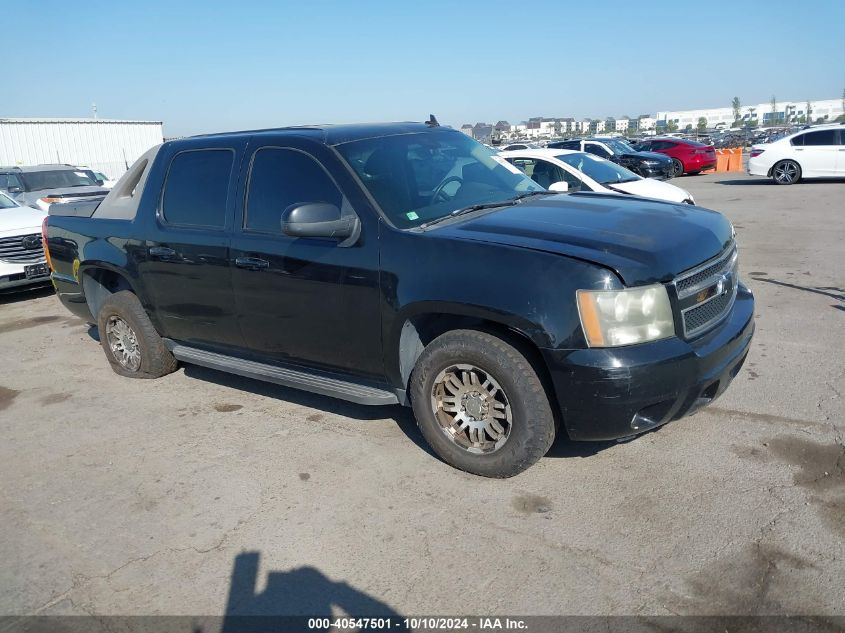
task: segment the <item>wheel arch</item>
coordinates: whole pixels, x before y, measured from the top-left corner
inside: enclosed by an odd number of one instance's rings
[[[768,171],[767,176],[768,177],[774,178],[774,170],[776,166],[783,162],[788,161],[795,163],[799,169],[799,177],[796,183],[800,181],[804,176],[804,169],[800,161],[794,157],[788,156],[786,157],[782,157],[774,161],[774,162]]]
[[[443,311],[417,312],[405,318],[391,349],[392,356],[395,360],[402,388],[405,394],[409,393],[409,382],[416,363],[426,346],[437,337],[449,331],[464,329],[483,331],[499,338],[516,348],[531,364],[543,384],[547,396],[557,419],[559,409],[550,373],[540,350],[544,340],[536,334],[532,336],[529,329],[486,315]],[[409,404],[407,398],[402,404]]]
[[[138,291],[125,272],[106,262],[92,262],[79,266],[79,279],[84,297],[93,318],[96,319],[101,306],[108,296],[123,290],[127,290],[138,296]]]

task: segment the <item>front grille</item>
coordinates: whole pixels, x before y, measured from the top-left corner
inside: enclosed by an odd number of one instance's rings
[[[701,305],[692,308],[684,313],[684,328],[686,332],[695,332],[701,330],[722,316],[729,307],[733,300],[732,293],[725,293]]]
[[[44,256],[40,234],[31,234],[11,237],[0,238],[0,260],[8,262],[21,263],[38,262],[43,260]],[[26,244],[31,247],[27,248],[24,244]]]
[[[672,282],[676,291],[685,338],[690,338],[701,334],[715,326],[725,318],[730,311],[736,298],[738,281],[738,258],[735,245],[731,243],[721,254],[714,259],[684,273]]]

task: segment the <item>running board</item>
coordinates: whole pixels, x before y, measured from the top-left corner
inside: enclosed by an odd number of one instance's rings
[[[337,375],[326,372],[305,369],[301,367],[270,365],[189,347],[165,339],[165,344],[177,360],[221,371],[349,401],[366,405],[391,405],[400,402],[396,394],[387,388],[382,388],[349,381]]]

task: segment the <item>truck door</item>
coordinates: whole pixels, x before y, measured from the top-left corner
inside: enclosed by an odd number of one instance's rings
[[[208,139],[192,147],[179,151],[165,160],[164,184],[139,267],[141,277],[153,304],[152,312],[163,336],[189,344],[207,348],[241,347],[242,340],[236,318],[229,259],[230,232],[234,221],[234,199],[244,142],[224,142]]]
[[[356,214],[355,207],[367,204],[337,158],[321,144],[289,139],[280,147],[276,138],[265,143],[251,141],[244,169],[244,194],[237,197],[243,204],[233,235],[231,252],[233,284],[240,324],[246,346],[252,354],[270,361],[289,361],[380,378],[384,375],[380,332],[377,221],[370,215],[360,215],[363,231],[353,245],[343,245],[337,239],[289,237],[281,232],[281,214],[287,208],[295,203],[322,202],[336,205],[345,214]]]

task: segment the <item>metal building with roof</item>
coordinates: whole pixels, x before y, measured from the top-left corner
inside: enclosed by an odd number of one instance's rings
[[[112,179],[118,179],[138,157],[151,147],[163,141],[162,121],[147,121],[70,118],[0,118],[0,166],[27,166],[48,163],[61,163],[87,167],[105,174]]]

